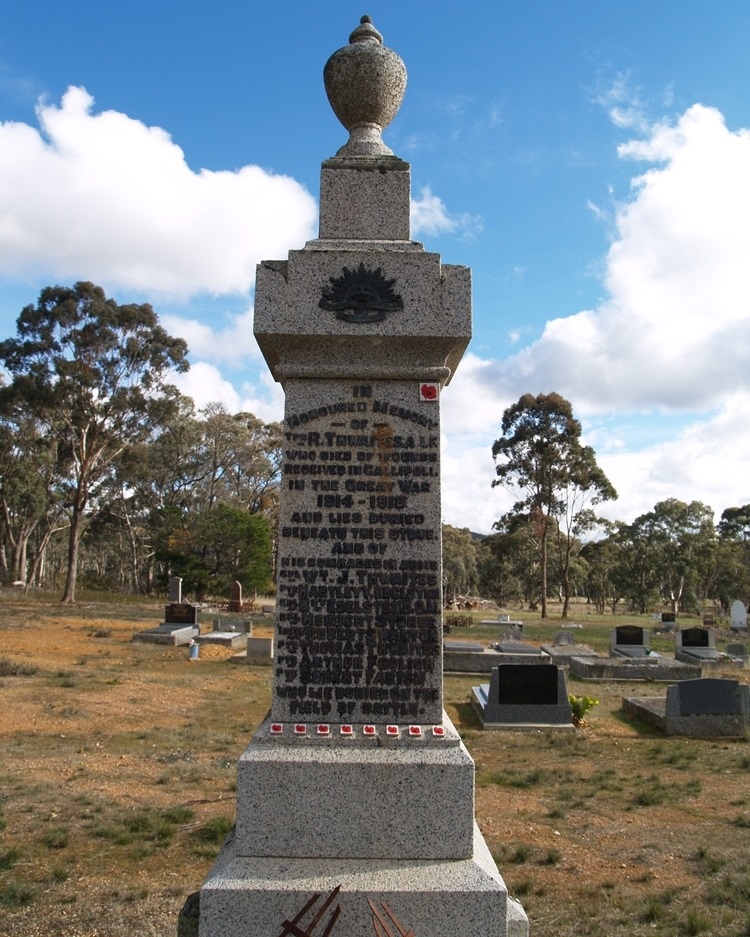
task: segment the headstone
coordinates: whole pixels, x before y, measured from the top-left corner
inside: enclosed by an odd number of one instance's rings
[[[692,661],[700,661],[708,663],[717,662],[722,658],[715,646],[715,635],[709,629],[702,627],[692,627],[694,628],[683,629],[676,633],[675,657],[679,660]]]
[[[553,647],[568,646],[575,645],[575,637],[568,631],[561,630],[556,632],[553,636],[552,643]]]
[[[200,634],[198,606],[182,601],[181,594],[181,586],[182,580],[178,577],[171,577],[169,581],[169,604],[165,606],[164,621],[157,627],[138,632],[133,635],[133,641],[145,643],[167,644],[180,646],[187,645]]]
[[[694,628],[684,629],[678,632],[678,641],[683,647],[698,648],[708,648],[712,646],[712,640],[713,636],[708,629],[699,627],[692,627]]]
[[[455,640],[444,640],[444,651],[458,651],[479,652],[483,652],[483,645],[479,642]]]
[[[274,657],[274,639],[269,637],[248,637],[247,642],[245,659],[247,663],[266,664],[272,664]]]
[[[674,632],[676,624],[676,615],[672,612],[664,612],[659,616],[655,616],[656,620],[660,621],[660,625],[656,630],[660,632]]]
[[[737,600],[732,603],[730,614],[731,618],[731,626],[732,630],[747,630],[747,611],[743,601]]]
[[[169,578],[168,589],[168,600],[170,604],[178,604],[182,602],[182,578],[174,576]]]
[[[658,658],[660,656],[650,649],[650,633],[645,629],[636,625],[621,625],[612,630],[610,634],[610,656],[645,660]]]
[[[670,734],[709,738],[714,737],[747,737],[750,733],[750,686],[733,680],[706,678],[686,681],[667,688],[666,707],[666,732]]]
[[[573,634],[566,630],[559,630],[553,635],[551,644],[542,644],[540,649],[556,663],[569,665],[572,657],[595,657],[596,653],[592,648],[586,645],[577,645]]]
[[[470,274],[466,268],[447,266],[409,237],[410,169],[383,145],[380,131],[398,109],[405,79],[403,65],[366,18],[326,67],[326,85],[333,109],[350,131],[350,141],[322,167],[319,238],[280,261],[262,262],[256,280],[255,334],[270,370],[285,392],[277,590],[276,649],[271,713],[239,760],[236,836],[225,846],[201,892],[200,937],[226,937],[226,933],[275,937],[312,897],[341,884],[339,930],[348,937],[371,937],[373,925],[367,897],[374,894],[418,935],[521,937],[529,932],[525,914],[508,893],[474,821],[474,764],[443,710],[440,467],[440,394],[458,365],[470,336]]]
[[[242,587],[240,581],[235,581],[231,583],[230,601],[229,599],[228,611],[237,613],[242,611]]]
[[[165,624],[188,626],[197,626],[199,619],[199,608],[195,605],[184,603],[171,603],[165,607],[165,615],[164,620]]]
[[[541,657],[541,652],[540,648],[525,641],[522,631],[512,628],[505,631],[500,641],[492,644],[489,646],[502,653],[510,655],[532,655],[536,657]]]
[[[748,657],[748,654],[746,645],[742,643],[728,643],[725,648],[725,653],[735,660],[745,661]]]
[[[740,697],[738,691],[741,684],[733,680],[706,678],[705,679],[685,681],[678,685],[677,697],[679,701],[679,709],[680,715],[706,715],[740,713],[741,708]]]
[[[514,727],[549,727],[573,729],[572,712],[568,697],[564,671],[553,664],[502,664],[492,670],[491,684],[473,688],[473,702],[485,728]]]

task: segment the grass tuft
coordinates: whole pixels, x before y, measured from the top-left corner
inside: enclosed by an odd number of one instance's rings
[[[36,674],[38,670],[35,666],[27,665],[12,661],[11,659],[4,657],[0,659],[0,677],[29,676]]]

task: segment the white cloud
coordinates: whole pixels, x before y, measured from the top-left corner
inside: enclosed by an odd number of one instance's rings
[[[614,81],[603,91],[599,91],[592,96],[594,101],[604,107],[613,123],[617,127],[645,132],[649,129],[645,114],[645,105],[641,96],[641,89],[633,85],[631,73],[625,72],[618,75]]]
[[[423,186],[420,191],[420,197],[411,199],[410,212],[411,236],[432,236],[451,233],[459,233],[465,236],[473,236],[481,231],[482,224],[480,219],[467,213],[455,215],[449,214],[443,201],[433,193],[429,186]]]
[[[421,190],[419,198],[412,199],[410,209],[410,218],[412,234],[427,235],[436,235],[442,233],[449,233],[455,230],[456,222],[449,216],[442,200],[437,196],[433,194],[429,186],[425,186]]]
[[[205,361],[195,361],[187,373],[173,375],[171,380],[180,392],[192,398],[197,410],[201,410],[211,403],[223,403],[231,413],[243,411],[252,413],[265,422],[279,421],[283,419],[284,397],[282,386],[275,382],[263,364],[260,372],[251,374],[251,380],[246,380],[241,384],[239,392],[233,382],[226,378],[216,366]]]
[[[265,256],[282,256],[289,248],[313,236],[317,213],[315,200],[297,181],[248,164],[236,171],[191,171],[182,151],[160,127],[149,127],[115,110],[93,113],[93,99],[84,88],[70,87],[59,106],[41,102],[37,109],[40,130],[22,123],[0,123],[0,272],[9,276],[40,274],[71,280],[85,277],[106,286],[185,297],[198,293],[245,293],[255,280],[255,264]]]
[[[254,311],[252,307],[241,314],[232,317],[224,328],[216,328],[194,319],[190,319],[169,313],[160,315],[160,322],[169,333],[186,340],[191,357],[206,358],[213,362],[234,365],[247,362],[247,358],[260,358],[260,351],[253,333]]]
[[[485,369],[486,380],[508,392],[557,390],[573,401],[577,409],[592,412],[665,409],[706,410],[718,406],[727,394],[750,386],[750,321],[746,295],[747,259],[750,254],[750,133],[729,131],[717,110],[695,104],[673,124],[655,124],[646,139],[631,141],[620,148],[621,157],[657,163],[633,180],[631,200],[617,207],[616,238],[607,255],[605,282],[610,295],[598,308],[548,322],[541,337],[506,361]]]
[[[698,500],[714,508],[717,521],[724,508],[750,503],[750,477],[746,468],[750,462],[750,434],[746,431],[750,412],[750,393],[744,391],[729,395],[717,412],[704,420],[697,420],[668,441],[641,450],[598,454],[599,463],[619,492],[619,501],[600,506],[601,514],[614,519],[630,520],[651,509],[657,502],[673,497],[687,502]]]
[[[198,361],[192,363],[189,371],[173,375],[171,381],[181,393],[192,398],[198,411],[204,408],[210,403],[223,403],[230,412],[237,412],[241,409],[241,397],[231,382],[222,376],[221,372],[214,366],[206,362]]]
[[[601,507],[607,517],[631,520],[665,498],[703,501],[719,513],[727,507],[750,502],[750,432],[750,319],[747,296],[747,259],[750,255],[750,131],[729,131],[719,111],[696,104],[674,121],[652,125],[643,139],[633,139],[619,148],[621,158],[651,164],[633,179],[630,198],[615,208],[615,238],[607,254],[604,278],[609,295],[598,307],[549,321],[539,339],[502,362],[467,356],[444,398],[446,519],[463,516],[474,529],[483,530],[508,507],[489,486],[493,476],[489,447],[498,435],[502,410],[522,394],[557,391],[570,399],[597,452],[599,462],[620,494],[619,500]],[[679,426],[678,414],[689,416],[689,424]]]

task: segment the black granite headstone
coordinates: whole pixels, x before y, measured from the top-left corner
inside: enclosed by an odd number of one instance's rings
[[[616,627],[616,644],[623,646],[641,646],[644,642],[644,630],[641,626],[627,625]]]
[[[699,648],[706,648],[710,647],[710,634],[707,629],[699,627],[686,629],[681,631],[681,643],[684,648],[692,647]]]
[[[195,625],[198,623],[198,607],[193,605],[173,603],[165,606],[165,624],[174,624]]]
[[[556,705],[558,701],[558,668],[547,664],[505,664],[499,668],[498,695],[496,702],[500,705]]]
[[[684,716],[691,715],[723,715],[740,714],[741,706],[739,689],[740,685],[737,681],[714,678],[708,678],[685,681],[678,683],[680,714]]]

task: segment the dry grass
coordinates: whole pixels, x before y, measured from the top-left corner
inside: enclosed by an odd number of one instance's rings
[[[201,661],[188,663],[187,650],[130,643],[134,631],[159,618],[159,608],[120,607],[113,612],[95,604],[70,610],[5,595],[0,598],[0,660],[8,661],[0,676],[0,929],[3,937],[175,937],[177,915],[186,895],[199,887],[234,815],[235,762],[270,703],[270,669],[229,665],[227,651],[201,649]],[[621,685],[596,685],[601,704],[588,716],[589,726],[573,735],[479,732],[466,701],[474,679],[453,677],[446,680],[446,705],[477,762],[477,818],[510,889],[529,911],[532,937],[619,937],[700,935],[730,937],[750,936],[750,746],[746,743],[666,739],[620,718]],[[610,625],[592,620],[575,638],[602,640]],[[591,692],[592,685],[573,683],[571,692]],[[557,623],[535,626],[548,635]]]

